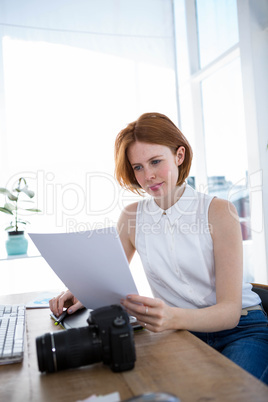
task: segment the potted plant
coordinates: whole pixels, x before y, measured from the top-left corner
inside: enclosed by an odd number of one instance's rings
[[[26,254],[28,247],[28,241],[25,237],[23,227],[30,222],[25,220],[20,217],[20,212],[21,210],[33,212],[42,212],[38,209],[34,208],[24,208],[20,205],[24,202],[32,202],[31,200],[35,195],[33,191],[29,189],[25,178],[19,178],[17,186],[11,191],[6,188],[0,188],[0,194],[4,195],[8,198],[8,202],[5,203],[3,207],[0,207],[0,211],[12,216],[12,220],[10,224],[5,230],[9,231],[8,232],[8,239],[6,242],[6,246],[7,254],[10,255]],[[29,199],[22,199],[21,197],[26,195]]]

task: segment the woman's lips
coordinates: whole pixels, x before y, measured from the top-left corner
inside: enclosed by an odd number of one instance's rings
[[[154,184],[156,185],[149,186],[149,189],[153,191],[156,191],[162,186],[163,182],[162,183]]]

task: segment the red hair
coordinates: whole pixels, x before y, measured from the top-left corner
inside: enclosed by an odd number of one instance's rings
[[[131,123],[124,129],[120,131],[116,138],[115,145],[115,177],[121,186],[135,193],[142,194],[141,188],[137,181],[132,167],[128,159],[127,154],[128,147],[136,141],[162,145],[169,147],[174,154],[176,154],[177,149],[181,146],[185,147],[185,157],[183,163],[179,167],[179,172],[177,184],[179,186],[185,181],[189,174],[192,160],[192,150],[190,145],[182,133],[168,117],[159,113],[146,113],[142,115],[135,121]]]

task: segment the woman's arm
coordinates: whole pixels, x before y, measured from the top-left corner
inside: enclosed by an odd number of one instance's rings
[[[237,213],[234,206],[229,202],[215,198],[211,203],[209,210],[209,221],[214,248],[215,269],[216,281],[216,305],[200,309],[185,309],[167,306],[161,299],[153,299],[130,294],[122,303],[132,315],[136,316],[139,321],[146,324],[147,328],[155,332],[158,332],[169,329],[185,329],[193,331],[210,332],[232,328],[236,326],[241,315],[242,291],[242,242],[241,231]]]
[[[137,203],[135,203],[127,206],[122,212],[119,219],[117,226],[117,230],[126,255],[129,262],[131,261],[135,252],[135,235],[136,219]]]

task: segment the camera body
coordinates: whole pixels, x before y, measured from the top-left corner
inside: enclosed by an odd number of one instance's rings
[[[100,308],[92,311],[87,321],[90,327],[95,324],[99,329],[99,334],[102,344],[102,357],[103,363],[109,365],[113,371],[118,372],[133,369],[136,358],[133,335],[133,330],[130,324],[128,315],[120,305],[112,305],[111,306]]]
[[[97,309],[91,312],[87,321],[89,326],[80,328],[74,328],[64,331],[48,333],[36,338],[36,345],[39,370],[42,372],[53,372],[82,366],[101,361],[105,364],[110,366],[113,371],[120,372],[134,368],[136,358],[134,341],[133,330],[129,322],[129,316],[120,305],[113,305]]]

